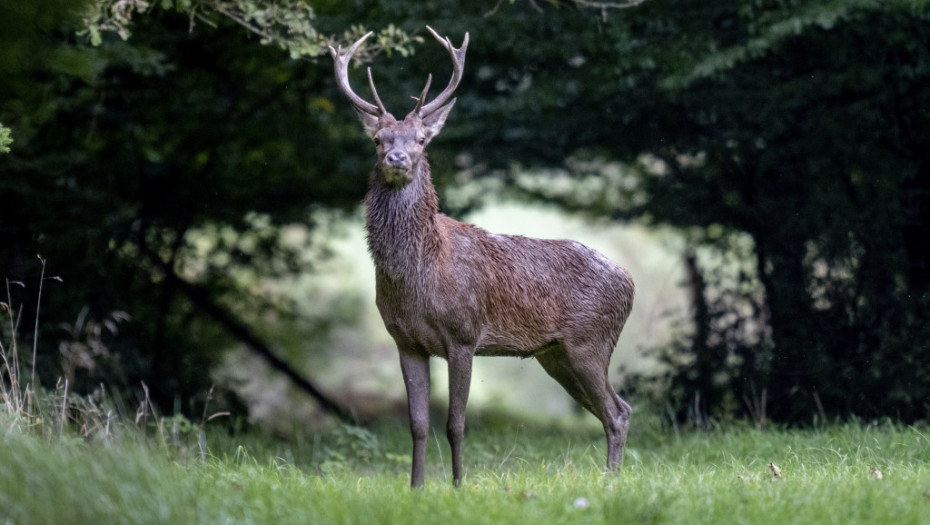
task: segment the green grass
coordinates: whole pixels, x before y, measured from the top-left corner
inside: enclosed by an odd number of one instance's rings
[[[169,421],[160,421],[161,432],[121,431],[88,440],[72,437],[68,430],[29,428],[0,419],[0,523],[31,524],[60,523],[317,523],[780,523],[930,523],[930,442],[922,429],[892,424],[849,424],[813,430],[754,430],[738,425],[713,431],[673,433],[640,413],[629,441],[621,474],[602,474],[604,447],[599,430],[586,424],[568,427],[516,421],[503,417],[475,418],[465,439],[466,478],[461,489],[450,486],[447,445],[439,430],[429,449],[426,489],[408,488],[409,436],[402,423],[384,424],[368,431],[342,427],[302,439],[286,441],[252,435],[237,437],[218,429],[206,431],[206,451],[199,442],[199,429],[175,437]],[[774,480],[767,463],[779,465],[783,477]],[[869,468],[880,468],[884,479],[877,480]]]

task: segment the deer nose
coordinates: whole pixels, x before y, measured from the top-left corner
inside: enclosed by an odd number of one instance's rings
[[[392,151],[387,154],[386,159],[388,165],[393,167],[397,167],[404,166],[407,162],[408,157],[404,152],[400,151]]]

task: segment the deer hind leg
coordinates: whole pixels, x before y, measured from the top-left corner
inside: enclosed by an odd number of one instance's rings
[[[615,443],[612,448],[610,443],[611,435],[605,424],[605,430],[608,436],[608,470],[613,471],[619,470],[622,464],[623,449],[627,440],[632,413],[632,407],[625,401],[614,391],[609,382],[605,381],[605,390],[611,394],[607,401],[614,406],[614,412],[616,415],[614,419]]]
[[[608,448],[607,461],[607,469],[611,471],[618,470],[622,463],[622,453],[627,437],[632,411],[631,407],[617,395],[610,385],[607,374],[608,370],[610,351],[599,353],[583,346],[570,349],[559,347],[538,355],[537,359],[550,376],[556,379],[574,399],[602,422],[606,435]]]
[[[599,414],[589,400],[584,390],[582,389],[576,373],[569,363],[564,347],[560,346],[536,355],[536,359],[548,374],[553,378],[568,392],[570,396],[584,408],[595,415],[600,419]]]

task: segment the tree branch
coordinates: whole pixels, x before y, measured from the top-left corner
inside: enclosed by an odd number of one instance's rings
[[[261,357],[273,368],[282,373],[291,380],[293,384],[311,396],[325,412],[336,417],[343,422],[353,424],[357,423],[355,417],[346,409],[326,395],[315,385],[278,356],[244,323],[233,314],[214,301],[204,287],[190,282],[177,275],[172,268],[146,247],[141,247],[146,255],[159,267],[170,284],[175,285],[188,299],[216,322],[228,333],[246,345],[255,353]]]

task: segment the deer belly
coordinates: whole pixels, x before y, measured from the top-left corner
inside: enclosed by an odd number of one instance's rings
[[[478,348],[475,355],[495,357],[499,356],[508,357],[530,358],[541,352],[562,345],[559,341],[553,340],[536,347],[516,348],[508,346],[494,345],[483,346]]]
[[[518,329],[501,331],[489,326],[483,330],[482,336],[476,345],[476,355],[483,356],[503,356],[529,358],[539,352],[560,344],[557,334],[550,330],[543,330],[535,331]]]

